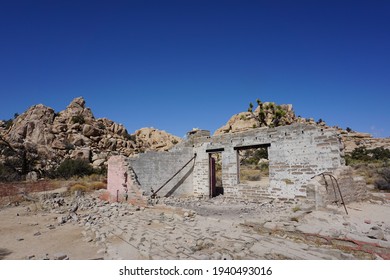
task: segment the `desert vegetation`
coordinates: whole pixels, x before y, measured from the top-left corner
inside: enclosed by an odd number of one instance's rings
[[[266,148],[258,148],[254,149],[251,149],[240,151],[240,181],[259,181],[263,178],[269,176],[268,150],[267,148]]]
[[[367,149],[363,147],[359,147],[361,148],[356,148],[353,152],[346,156],[346,163],[355,169],[359,175],[363,176],[366,180],[367,184],[374,185],[377,190],[382,191],[390,191],[390,150],[382,148]]]

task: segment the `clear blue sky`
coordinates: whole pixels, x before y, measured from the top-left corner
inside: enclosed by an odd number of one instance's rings
[[[232,115],[247,110],[249,102],[257,99],[293,104],[297,115],[323,119],[330,125],[337,125],[383,137],[390,137],[390,1],[384,0],[359,1],[327,0],[321,1],[283,0],[257,1],[172,0],[82,1],[0,0],[0,119],[8,119],[34,105],[42,103],[58,111],[63,110],[74,97],[83,96],[97,117],[106,117],[123,124],[132,132],[142,127],[155,127],[182,137],[190,129],[197,127],[213,131],[225,124]]]

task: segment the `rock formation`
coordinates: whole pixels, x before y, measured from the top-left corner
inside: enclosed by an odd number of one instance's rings
[[[227,123],[226,125],[220,128],[216,131],[214,135],[219,135],[227,133],[232,133],[241,132],[255,128],[262,127],[269,127],[276,126],[289,125],[295,123],[300,123],[315,124],[315,121],[312,119],[307,119],[296,116],[291,104],[278,105],[272,102],[267,102],[263,103],[259,102],[259,106],[252,112],[251,108],[248,112],[242,112],[233,116]],[[320,125],[325,125],[324,123]]]
[[[309,119],[296,116],[294,111],[292,105],[277,105],[271,102],[265,102],[260,105],[252,112],[242,112],[231,117],[227,124],[217,130],[214,135],[219,135],[227,133],[234,133],[246,131],[251,129],[265,126],[269,127],[273,125],[273,122],[276,118],[276,113],[279,109],[279,125],[287,125],[295,123],[303,123],[315,125],[318,125],[325,128],[330,128],[324,121],[315,122],[312,118]],[[351,153],[355,148],[364,147],[367,149],[383,148],[390,149],[390,138],[374,138],[371,134],[351,131],[352,130],[345,130],[338,127],[334,127],[339,131],[344,143],[346,153]],[[263,117],[263,123],[259,119],[260,112]]]
[[[346,153],[350,153],[356,149],[356,148],[360,148],[363,147],[369,150],[377,148],[382,148],[389,149],[390,151],[390,138],[374,138],[371,134],[351,131],[348,131],[340,129],[340,133],[342,137],[345,147],[345,151]]]
[[[22,149],[34,154],[35,162],[34,169],[42,171],[57,167],[65,159],[73,159],[80,158],[88,161],[95,167],[101,167],[105,165],[108,159],[112,154],[129,156],[151,150],[164,151],[169,149],[182,140],[180,138],[152,128],[146,128],[139,130],[134,134],[129,134],[124,126],[105,118],[95,118],[91,110],[85,106],[85,100],[80,97],[74,99],[66,109],[58,113],[44,105],[35,105],[19,116],[11,123],[3,121],[0,122],[0,137],[4,140],[0,148],[0,162],[4,161],[7,156],[4,151],[5,142],[10,144],[13,149]]]

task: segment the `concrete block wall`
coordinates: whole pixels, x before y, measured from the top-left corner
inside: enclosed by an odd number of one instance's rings
[[[209,181],[209,154],[205,152],[207,148],[207,143],[201,143],[194,146],[194,151],[197,155],[197,156],[194,168],[193,179],[193,195],[197,197],[209,197],[210,190]]]
[[[194,156],[193,148],[184,148],[179,151],[177,150],[173,152],[149,152],[142,154],[140,154],[138,158],[129,158],[127,161],[134,171],[136,175],[141,188],[145,195],[150,196],[152,188],[155,192],[176,173]],[[158,194],[158,196],[186,196],[193,195],[194,190],[193,185],[193,170],[196,159],[193,161],[168,183]]]
[[[241,133],[220,135],[221,136],[199,138],[195,144],[199,156],[208,151],[222,150],[222,178],[225,196],[235,198],[247,198],[251,200],[266,196],[292,199],[306,196],[306,185],[314,175],[324,172],[332,172],[342,165],[341,146],[337,133],[332,130],[322,130],[316,126],[297,125],[274,128],[261,128]],[[269,145],[270,175],[270,185],[268,189],[252,187],[239,183],[237,150],[259,145]],[[193,183],[195,188],[201,188],[209,185],[209,176],[204,176]],[[201,170],[197,170],[197,173],[208,174],[208,163],[205,159],[203,166],[198,166]]]
[[[289,199],[307,198],[307,188],[311,178],[323,172],[333,172],[344,164],[342,156],[342,146],[340,138],[336,131],[331,129],[322,129],[315,126],[296,124],[295,125],[273,128],[261,128],[239,133],[222,135],[211,137],[204,133],[199,133],[173,148],[170,152],[151,152],[140,154],[138,158],[129,158],[126,162],[133,169],[142,190],[148,196],[151,192],[151,187],[155,191],[170,178],[192,158],[195,153],[197,154],[195,161],[186,168],[160,192],[158,196],[192,196],[208,197],[210,193],[210,180],[209,159],[210,153],[218,152],[222,154],[222,180],[225,197],[253,200],[259,199],[265,196],[270,197]],[[270,184],[268,188],[251,186],[239,182],[238,150],[258,146],[268,146],[270,170]],[[109,167],[109,171],[115,168],[119,170],[110,172],[118,178],[109,180],[109,184],[119,185],[119,176],[127,167],[108,162],[114,166]]]
[[[336,132],[328,130],[324,131],[312,126],[303,127],[297,126],[296,129],[287,129],[287,127],[280,129],[278,134],[274,135],[271,144],[269,151],[270,167],[270,195],[273,197],[294,198],[299,197],[306,197],[306,190],[307,184],[314,176],[324,172],[332,172],[342,165],[342,160],[340,152],[340,144]]]

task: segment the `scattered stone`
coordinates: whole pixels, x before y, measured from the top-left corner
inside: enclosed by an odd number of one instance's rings
[[[58,222],[59,225],[63,225],[64,224],[68,221],[67,217],[63,216],[57,218]]]
[[[71,207],[69,211],[71,212],[69,213],[73,213],[77,212],[77,211],[79,207],[78,203],[76,203],[78,202],[74,203]]]
[[[385,238],[384,233],[381,228],[380,228],[376,226],[375,226],[371,228],[370,231],[367,236],[371,239],[384,240]]]
[[[24,241],[24,239],[22,238],[17,238],[16,240],[19,242]]]
[[[34,233],[34,235],[35,237],[43,235],[40,233],[42,232],[38,232]]]
[[[71,212],[70,214],[70,218],[75,222],[78,222],[79,221],[79,217],[78,216],[75,212]]]
[[[276,230],[278,227],[279,226],[275,223],[271,222],[268,222],[264,224],[264,228],[271,230]]]
[[[53,256],[54,260],[64,260],[69,259],[67,255],[63,253],[58,253]]]
[[[367,219],[367,220],[364,221],[364,223],[369,225],[373,222],[372,221]]]

